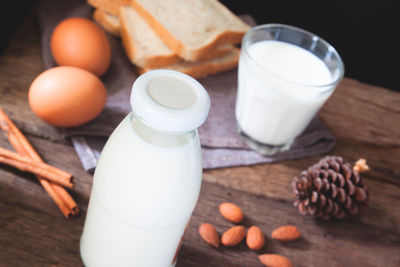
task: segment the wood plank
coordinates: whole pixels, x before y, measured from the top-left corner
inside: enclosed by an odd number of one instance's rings
[[[51,140],[63,141],[62,134],[58,129],[46,123],[40,119],[31,111],[27,99],[27,95],[29,87],[34,78],[44,70],[41,55],[40,39],[39,30],[34,12],[31,12],[24,21],[11,40],[8,46],[0,57],[0,104],[3,109],[8,115],[16,120],[18,127],[25,132],[38,136],[46,137]]]
[[[384,210],[393,218],[390,223],[378,216],[375,219],[373,214],[370,219],[374,221],[374,225],[378,226],[383,225],[387,227],[393,227],[392,220],[400,222],[400,207],[394,203],[399,203],[399,198],[395,195],[400,193],[400,157],[398,157],[400,151],[398,148],[382,147],[371,144],[367,144],[357,141],[343,139],[339,139],[337,144],[330,154],[342,156],[347,162],[354,162],[361,157],[365,157],[368,161],[371,171],[361,174],[369,188],[371,195],[371,204],[373,209]],[[323,155],[298,160],[286,161],[270,164],[265,164],[249,167],[241,167],[212,170],[205,172],[204,181],[220,184],[228,188],[232,188],[254,194],[276,199],[293,200],[293,197],[290,183],[294,176],[299,175],[301,171],[318,161]]]
[[[325,104],[319,113],[324,122],[337,138],[343,138],[360,141],[377,145],[390,146],[400,148],[400,93],[379,87],[365,84],[352,79],[345,78],[340,84],[335,92]]]
[[[79,239],[83,224],[92,182],[92,176],[83,170],[73,148],[64,144],[57,144],[38,138],[26,136],[47,163],[69,171],[75,176],[76,188],[70,191],[72,196],[77,202],[82,211],[79,216],[66,220],[51,199],[38,182],[34,175],[16,170],[0,164],[0,266],[81,266],[81,261],[79,255]],[[0,134],[0,146],[5,147],[9,146],[8,141]]]
[[[378,189],[383,191],[372,190],[371,195],[379,195],[380,202],[374,202],[364,215],[360,218],[350,220],[326,222],[299,215],[289,199],[268,197],[244,192],[204,181],[201,194],[184,241],[182,251],[179,257],[178,266],[259,266],[257,254],[262,253],[279,253],[288,257],[299,266],[328,266],[341,266],[345,265],[360,266],[395,266],[400,264],[400,256],[397,252],[400,245],[400,236],[398,225],[400,214],[398,208],[388,205],[395,201],[400,193],[398,187],[388,188],[378,184]],[[0,217],[0,265],[25,266],[49,266],[53,265],[70,266],[81,266],[79,255],[79,240],[83,224],[84,214],[71,220],[65,220],[34,179],[26,179],[26,174],[2,167],[0,171],[0,213],[4,215]],[[197,227],[204,222],[212,222],[220,233],[233,225],[218,214],[218,205],[225,201],[232,201],[241,206],[245,214],[244,226],[259,225],[267,237],[267,246],[260,253],[249,251],[243,243],[236,248],[221,248],[217,250],[204,243],[197,234]],[[273,229],[283,224],[293,224],[298,225],[303,234],[303,238],[290,244],[280,244],[269,237]],[[70,147],[59,144],[47,144],[47,153],[54,150],[52,163],[58,164],[61,155],[65,155],[64,165],[77,171],[74,155],[67,153]],[[77,184],[80,189],[76,192],[81,209],[86,210],[88,189]],[[89,184],[91,177],[85,176],[79,180]],[[35,145],[47,143],[47,141],[34,140]]]
[[[400,266],[400,254],[398,253],[400,245],[400,234],[396,224],[397,220],[392,220],[388,228],[371,225],[369,218],[379,215],[382,220],[393,219],[390,210],[382,211],[371,209],[367,212],[373,214],[354,219],[341,221],[320,221],[307,216],[300,216],[288,200],[276,199],[250,194],[209,183],[203,183],[200,199],[193,215],[192,222],[184,239],[183,248],[178,261],[178,266],[226,266],[261,266],[258,261],[257,254],[264,253],[277,253],[289,257],[296,266]],[[256,225],[260,227],[266,236],[266,247],[258,253],[249,250],[243,243],[236,248],[224,248],[214,249],[201,240],[197,232],[199,225],[204,222],[209,222],[215,225],[218,232],[221,233],[233,225],[222,218],[218,211],[218,205],[225,201],[231,201],[238,204],[244,210],[245,218],[242,224],[246,226]],[[293,224],[298,226],[303,235],[301,239],[292,243],[282,244],[269,237],[274,228],[284,224]]]

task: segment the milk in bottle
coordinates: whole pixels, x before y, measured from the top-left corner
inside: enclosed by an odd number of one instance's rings
[[[202,178],[201,149],[197,129],[206,119],[210,105],[209,97],[206,91],[196,80],[182,73],[166,70],[155,70],[142,75],[134,83],[131,95],[132,112],[123,120],[110,137],[102,152],[95,172],[88,210],[80,244],[81,256],[86,266],[119,266],[152,267],[174,266],[182,237],[198,198]]]

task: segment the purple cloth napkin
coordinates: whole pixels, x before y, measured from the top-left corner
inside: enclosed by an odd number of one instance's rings
[[[335,138],[316,116],[307,128],[294,142],[290,149],[273,156],[263,156],[249,149],[238,137],[234,112],[237,83],[237,69],[213,75],[198,80],[207,90],[211,99],[211,107],[209,115],[206,121],[199,129],[199,134],[203,152],[203,168],[206,169],[274,162],[284,160],[288,160],[326,153],[335,145]],[[77,153],[80,158],[85,169],[91,171],[95,168],[100,153],[108,137],[119,123],[131,110],[129,99],[132,84],[138,76],[125,54],[119,38],[107,35],[112,49],[112,60],[108,72],[101,78],[107,88],[108,94],[107,104],[103,112],[94,120],[80,127],[60,129],[66,136],[70,137]],[[69,1],[46,1],[37,9],[41,35],[42,56],[45,67],[50,68],[56,65],[51,55],[50,46],[50,36],[55,26],[64,19],[70,17],[80,17],[91,18],[93,9],[83,1],[73,0]],[[249,16],[241,16],[241,18],[251,25],[255,25],[254,20]]]

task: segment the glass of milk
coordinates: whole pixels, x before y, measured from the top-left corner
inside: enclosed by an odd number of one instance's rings
[[[104,147],[94,174],[93,184],[87,213],[80,244],[81,256],[85,266],[144,266],[148,267],[175,266],[177,257],[184,233],[198,198],[202,179],[201,149],[197,129],[206,119],[210,105],[208,93],[199,82],[185,74],[168,70],[154,70],[146,73],[137,78],[132,88],[131,99],[132,110],[113,132]]]
[[[337,51],[327,42],[314,34],[292,26],[280,24],[265,24],[253,28],[245,34],[242,43],[238,75],[238,89],[235,110],[238,132],[243,141],[251,148],[264,155],[271,155],[289,149],[294,139],[301,134],[321,107],[330,96],[344,75],[344,65]]]

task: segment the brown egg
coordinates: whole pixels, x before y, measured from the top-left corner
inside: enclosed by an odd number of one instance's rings
[[[82,68],[91,72],[100,77],[106,72],[109,67],[111,59],[111,51],[109,43],[105,34],[95,23],[87,19],[81,18],[68,18],[57,25],[52,34],[51,39],[51,49],[53,57],[57,64],[63,66],[73,66]]]
[[[81,125],[93,119],[98,116],[105,106],[107,95],[105,87],[99,78],[90,72],[79,68],[66,66],[61,66],[46,70],[34,79],[29,89],[28,96],[28,101],[33,112],[39,117],[45,121],[53,125],[63,127],[68,127]]]

